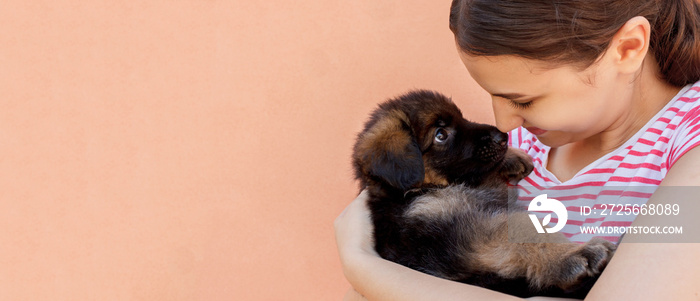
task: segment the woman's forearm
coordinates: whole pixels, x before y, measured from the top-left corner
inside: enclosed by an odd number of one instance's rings
[[[357,291],[369,300],[404,300],[409,301],[432,300],[518,300],[518,298],[479,287],[446,280],[416,271],[401,265],[367,254],[369,255],[359,255],[345,266],[353,266],[345,269],[346,277]]]

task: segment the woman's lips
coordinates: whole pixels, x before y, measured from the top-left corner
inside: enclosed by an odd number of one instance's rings
[[[541,135],[547,132],[548,131],[535,127],[526,127],[527,130],[531,133],[537,136]]]

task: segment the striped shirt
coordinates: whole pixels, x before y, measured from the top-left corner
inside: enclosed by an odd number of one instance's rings
[[[525,150],[533,159],[534,171],[517,185],[520,192],[519,204],[526,207],[536,195],[547,193],[549,198],[554,198],[566,206],[568,217],[566,225],[559,231],[575,242],[586,242],[596,235],[616,243],[624,232],[622,228],[630,226],[636,216],[632,209],[639,208],[645,204],[664,178],[671,167],[689,150],[700,144],[700,81],[684,88],[644,126],[623,145],[580,170],[573,178],[564,182],[559,181],[546,167],[550,148],[539,141],[536,136],[521,127],[510,132],[509,145]],[[557,218],[552,217],[549,223],[557,223]],[[539,213],[541,221],[546,214]]]

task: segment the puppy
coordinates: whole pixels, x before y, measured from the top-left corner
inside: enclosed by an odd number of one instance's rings
[[[586,244],[571,243],[561,234],[537,235],[525,210],[508,210],[508,183],[520,180],[534,169],[530,158],[525,152],[507,147],[508,136],[492,126],[467,121],[448,97],[420,89],[380,104],[359,134],[353,150],[353,168],[362,189],[367,189],[369,196],[368,204],[372,215],[376,251],[384,258],[435,276],[479,286],[521,297],[540,295],[583,298],[612,256],[615,246],[607,241],[595,239]],[[509,235],[519,235],[534,243],[515,243],[507,241]]]

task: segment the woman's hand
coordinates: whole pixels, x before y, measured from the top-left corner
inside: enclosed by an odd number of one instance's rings
[[[371,219],[370,211],[367,206],[368,192],[362,191],[355,200],[350,203],[345,209],[336,219],[334,223],[336,241],[343,269],[346,275],[352,271],[353,264],[356,260],[360,260],[366,256],[370,256],[379,257],[374,249],[373,232],[373,227]]]

